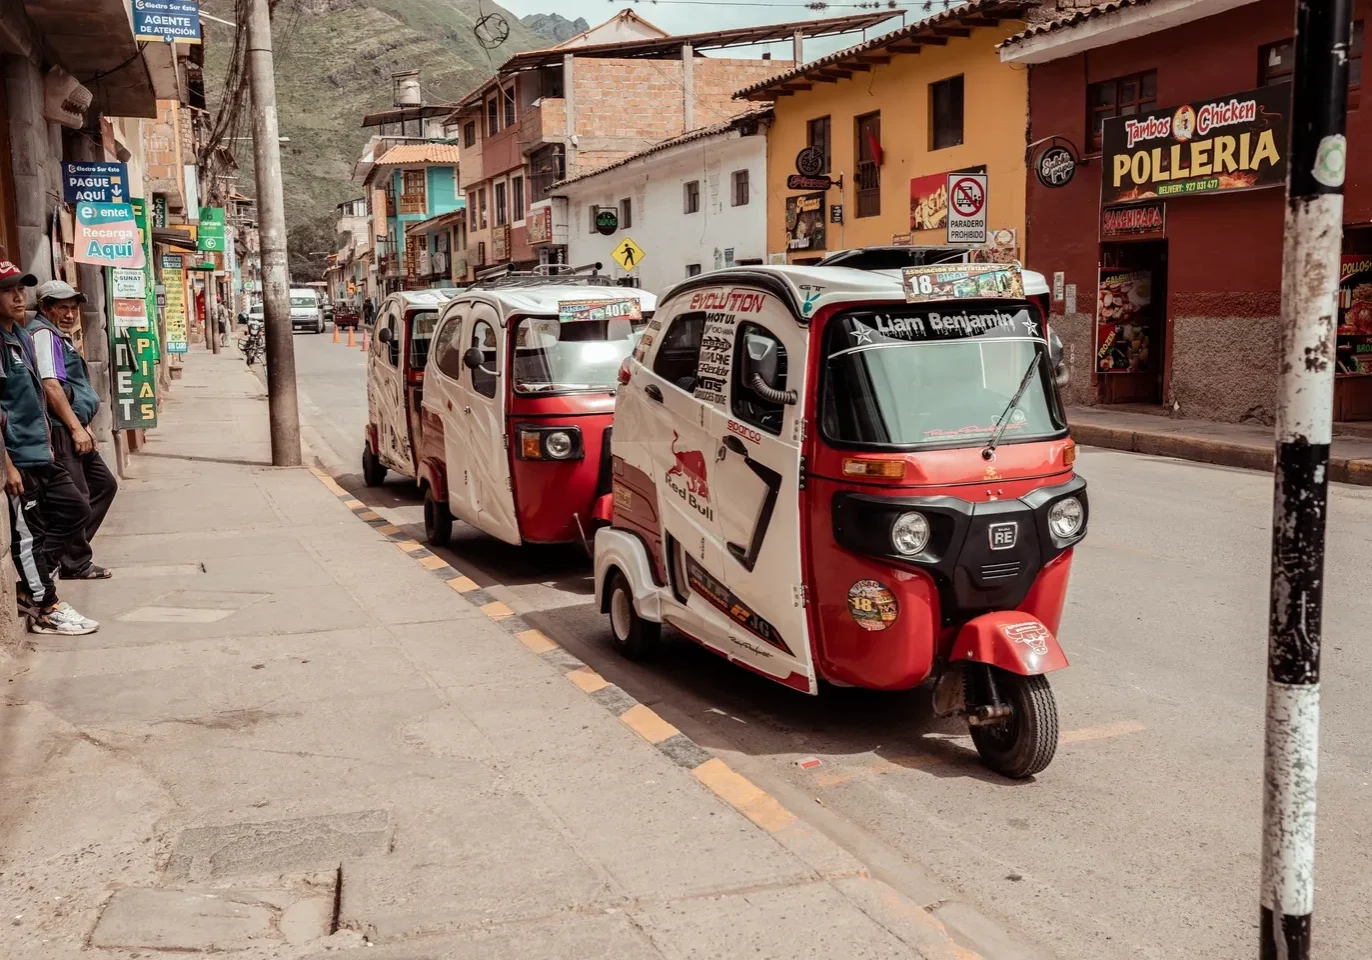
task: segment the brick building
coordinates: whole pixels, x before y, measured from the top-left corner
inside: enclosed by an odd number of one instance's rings
[[[893,17],[890,11],[838,18],[672,37],[636,18],[637,39],[600,42],[603,30],[625,28],[619,17],[557,47],[518,54],[502,64],[496,76],[459,101],[447,122],[458,131],[462,149],[461,186],[468,200],[467,248],[463,254],[471,277],[490,267],[511,264],[525,267],[565,260],[566,223],[533,222],[529,207],[550,197],[553,184],[594,170],[691,130],[727,121],[741,111],[732,93],[793,66],[791,61],[705,57],[703,51],[783,41],[793,42],[798,56],[804,39],[860,31]]]

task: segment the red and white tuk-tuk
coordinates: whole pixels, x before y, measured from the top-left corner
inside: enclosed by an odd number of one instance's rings
[[[397,292],[384,300],[378,311],[367,359],[368,418],[362,460],[364,480],[368,486],[377,487],[384,482],[389,470],[411,479],[418,477],[418,457],[422,426],[420,413],[424,373],[434,328],[443,307],[458,291],[451,289]]]
[[[425,499],[425,534],[432,545],[448,542],[454,517],[508,544],[588,543],[595,527],[597,502],[609,489],[609,441],[618,371],[654,311],[656,298],[646,291],[616,286],[599,276],[506,274],[464,290],[444,309],[433,338],[423,395],[423,447],[417,471]]]
[[[664,623],[745,668],[802,691],[817,694],[820,682],[885,690],[909,689],[933,677],[936,714],[965,717],[984,764],[1009,777],[1027,777],[1047,767],[1058,745],[1057,709],[1045,674],[1068,665],[1057,638],[1074,548],[1086,534],[1088,504],[1058,393],[1044,314],[1046,286],[1014,265],[957,263],[892,270],[818,266],[734,268],[694,278],[668,291],[622,373],[612,448],[612,525],[595,536],[596,590],[617,645],[629,657],[650,654]]]

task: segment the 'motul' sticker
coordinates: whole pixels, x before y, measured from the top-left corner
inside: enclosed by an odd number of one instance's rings
[[[848,594],[848,606],[853,619],[864,629],[870,631],[883,631],[896,621],[899,615],[898,604],[892,592],[879,582],[874,580],[861,580],[852,585]]]

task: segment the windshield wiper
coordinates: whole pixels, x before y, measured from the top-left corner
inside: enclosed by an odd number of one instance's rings
[[[1000,417],[997,418],[995,431],[988,445],[982,452],[983,458],[987,460],[993,459],[995,450],[1009,424],[1012,413],[1022,398],[1041,361],[1041,354],[1036,350],[1018,388]]]

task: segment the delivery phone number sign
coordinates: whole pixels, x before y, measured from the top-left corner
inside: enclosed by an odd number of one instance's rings
[[[948,175],[947,197],[948,203],[947,242],[951,244],[967,244],[978,245],[987,243],[987,174],[952,173]]]

